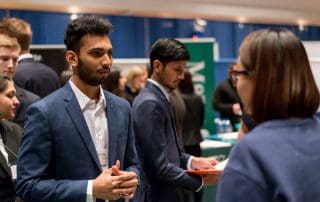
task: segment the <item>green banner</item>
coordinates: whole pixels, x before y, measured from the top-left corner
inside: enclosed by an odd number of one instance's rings
[[[191,60],[188,64],[188,69],[193,76],[193,81],[195,88],[195,93],[202,96],[203,100],[205,104],[205,116],[203,128],[207,130],[208,134],[212,134],[215,133],[214,116],[214,112],[212,108],[212,94],[214,86],[214,80],[215,76],[214,69],[214,38],[200,38],[195,40],[189,39],[178,39],[184,43],[189,51],[191,56]]]

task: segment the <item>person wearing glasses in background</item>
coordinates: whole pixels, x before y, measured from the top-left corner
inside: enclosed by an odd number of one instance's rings
[[[16,114],[17,109],[19,102],[16,96],[16,90],[14,86],[13,80],[8,76],[4,76],[1,71],[0,76],[0,202],[13,202],[16,200],[15,181],[17,175],[16,170],[16,164],[18,148],[19,147],[22,131],[20,126],[12,122]],[[3,69],[4,71],[8,71],[8,65],[10,68],[16,65],[17,61],[19,55],[20,47],[16,39],[0,34],[0,69]]]
[[[245,201],[276,202],[280,201],[293,202],[302,201],[315,202],[320,201],[320,160],[319,156],[320,150],[320,121],[315,117],[320,101],[320,97],[303,44],[292,32],[284,29],[267,29],[253,32],[247,36],[242,43],[239,51],[238,64],[232,73],[236,81],[237,89],[245,111],[256,126],[244,136],[235,146],[230,154],[229,161],[220,179],[217,195],[217,202],[240,202]]]
[[[242,112],[240,107],[239,98],[231,74],[236,64],[234,63],[233,63],[229,65],[228,72],[228,78],[225,80],[219,83],[214,92],[212,100],[212,107],[220,113],[220,118],[223,119],[229,119],[231,123],[233,131],[237,131],[237,124],[239,124],[241,119]]]

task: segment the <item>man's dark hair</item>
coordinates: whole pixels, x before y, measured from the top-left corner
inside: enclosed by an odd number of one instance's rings
[[[151,73],[153,70],[153,63],[155,60],[159,60],[162,64],[165,67],[167,63],[174,61],[189,60],[190,60],[190,55],[186,47],[179,41],[175,39],[171,38],[161,38],[163,39],[158,39],[152,46],[150,54],[150,61]]]
[[[64,42],[68,51],[69,50],[79,53],[81,45],[80,42],[83,36],[90,34],[95,35],[108,35],[111,31],[113,27],[111,23],[107,20],[96,16],[91,15],[93,16],[83,16],[78,18],[74,20],[67,26],[64,37]]]

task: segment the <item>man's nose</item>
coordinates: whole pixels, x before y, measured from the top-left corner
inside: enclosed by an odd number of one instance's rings
[[[9,64],[7,64],[8,68],[13,68],[15,66],[15,62],[14,59],[11,58],[10,60],[9,58],[7,63]]]
[[[110,54],[105,54],[103,58],[103,62],[102,60],[104,66],[105,65],[111,66],[113,61],[112,56],[108,55]]]
[[[180,80],[184,80],[185,76],[184,72],[180,74],[179,77]]]

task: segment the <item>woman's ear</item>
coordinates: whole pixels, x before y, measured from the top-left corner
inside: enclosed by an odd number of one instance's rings
[[[72,68],[73,67],[74,67],[78,65],[78,56],[74,51],[70,51],[70,50],[66,52],[66,60]]]

